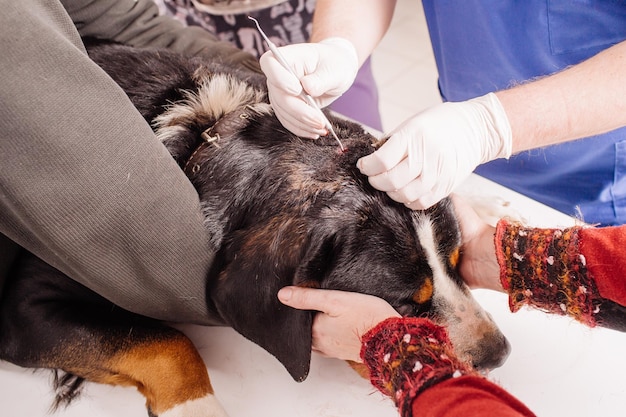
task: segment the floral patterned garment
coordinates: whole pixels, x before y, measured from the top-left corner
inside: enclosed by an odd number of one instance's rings
[[[285,1],[255,0],[155,0],[162,13],[170,15],[190,26],[199,26],[214,34],[221,40],[229,42],[257,57],[261,56],[266,50],[266,46],[252,21],[247,18],[251,16],[258,20],[262,29],[277,46],[305,42],[309,39],[316,0],[291,0]],[[229,9],[236,13],[228,14]]]
[[[201,27],[213,34],[219,39],[228,42],[258,58],[266,51],[267,47],[254,24],[247,16],[251,16],[258,20],[262,29],[276,46],[307,42],[311,36],[312,23],[316,0],[154,0],[162,14],[170,15],[187,25]],[[361,66],[351,88],[329,106],[332,110],[378,131],[383,130],[380,112],[378,107],[379,101],[378,89],[374,78],[370,57]]]

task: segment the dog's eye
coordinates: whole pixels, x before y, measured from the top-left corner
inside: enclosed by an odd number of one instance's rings
[[[405,316],[415,316],[415,312],[416,310],[414,305],[408,304],[404,304],[396,309],[400,315]]]
[[[432,300],[434,290],[432,277],[425,277],[422,283],[419,287],[410,297],[405,303],[395,309],[403,316],[413,316],[411,317],[426,315],[431,310]]]
[[[431,300],[429,300],[423,304],[416,304],[412,302],[405,304],[403,304],[396,308],[399,314],[405,317],[430,317],[432,308]]]

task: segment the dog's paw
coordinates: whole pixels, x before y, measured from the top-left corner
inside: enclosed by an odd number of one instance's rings
[[[204,397],[188,401],[184,403],[175,406],[159,415],[158,417],[228,417],[228,415],[214,395],[209,394]]]
[[[362,363],[355,362],[350,360],[345,360],[348,364],[358,375],[367,380],[370,380],[370,373],[367,367],[367,366]]]

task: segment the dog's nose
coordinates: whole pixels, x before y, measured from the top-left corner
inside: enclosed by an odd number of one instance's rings
[[[511,345],[504,335],[497,331],[496,333],[490,334],[482,338],[475,351],[470,353],[469,355],[475,368],[481,370],[489,370],[497,368],[503,365],[510,353],[511,349]]]

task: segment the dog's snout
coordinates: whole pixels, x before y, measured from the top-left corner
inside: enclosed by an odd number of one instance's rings
[[[510,344],[490,315],[472,298],[468,298],[465,303],[456,302],[454,309],[447,309],[448,314],[443,321],[448,330],[451,341],[460,358],[472,364],[476,369],[485,370],[493,369],[502,365],[509,356],[511,349]]]
[[[490,370],[502,366],[508,357],[511,351],[511,345],[504,335],[498,331],[484,336],[479,342],[477,348],[473,351],[468,353],[474,367],[479,370]]]

